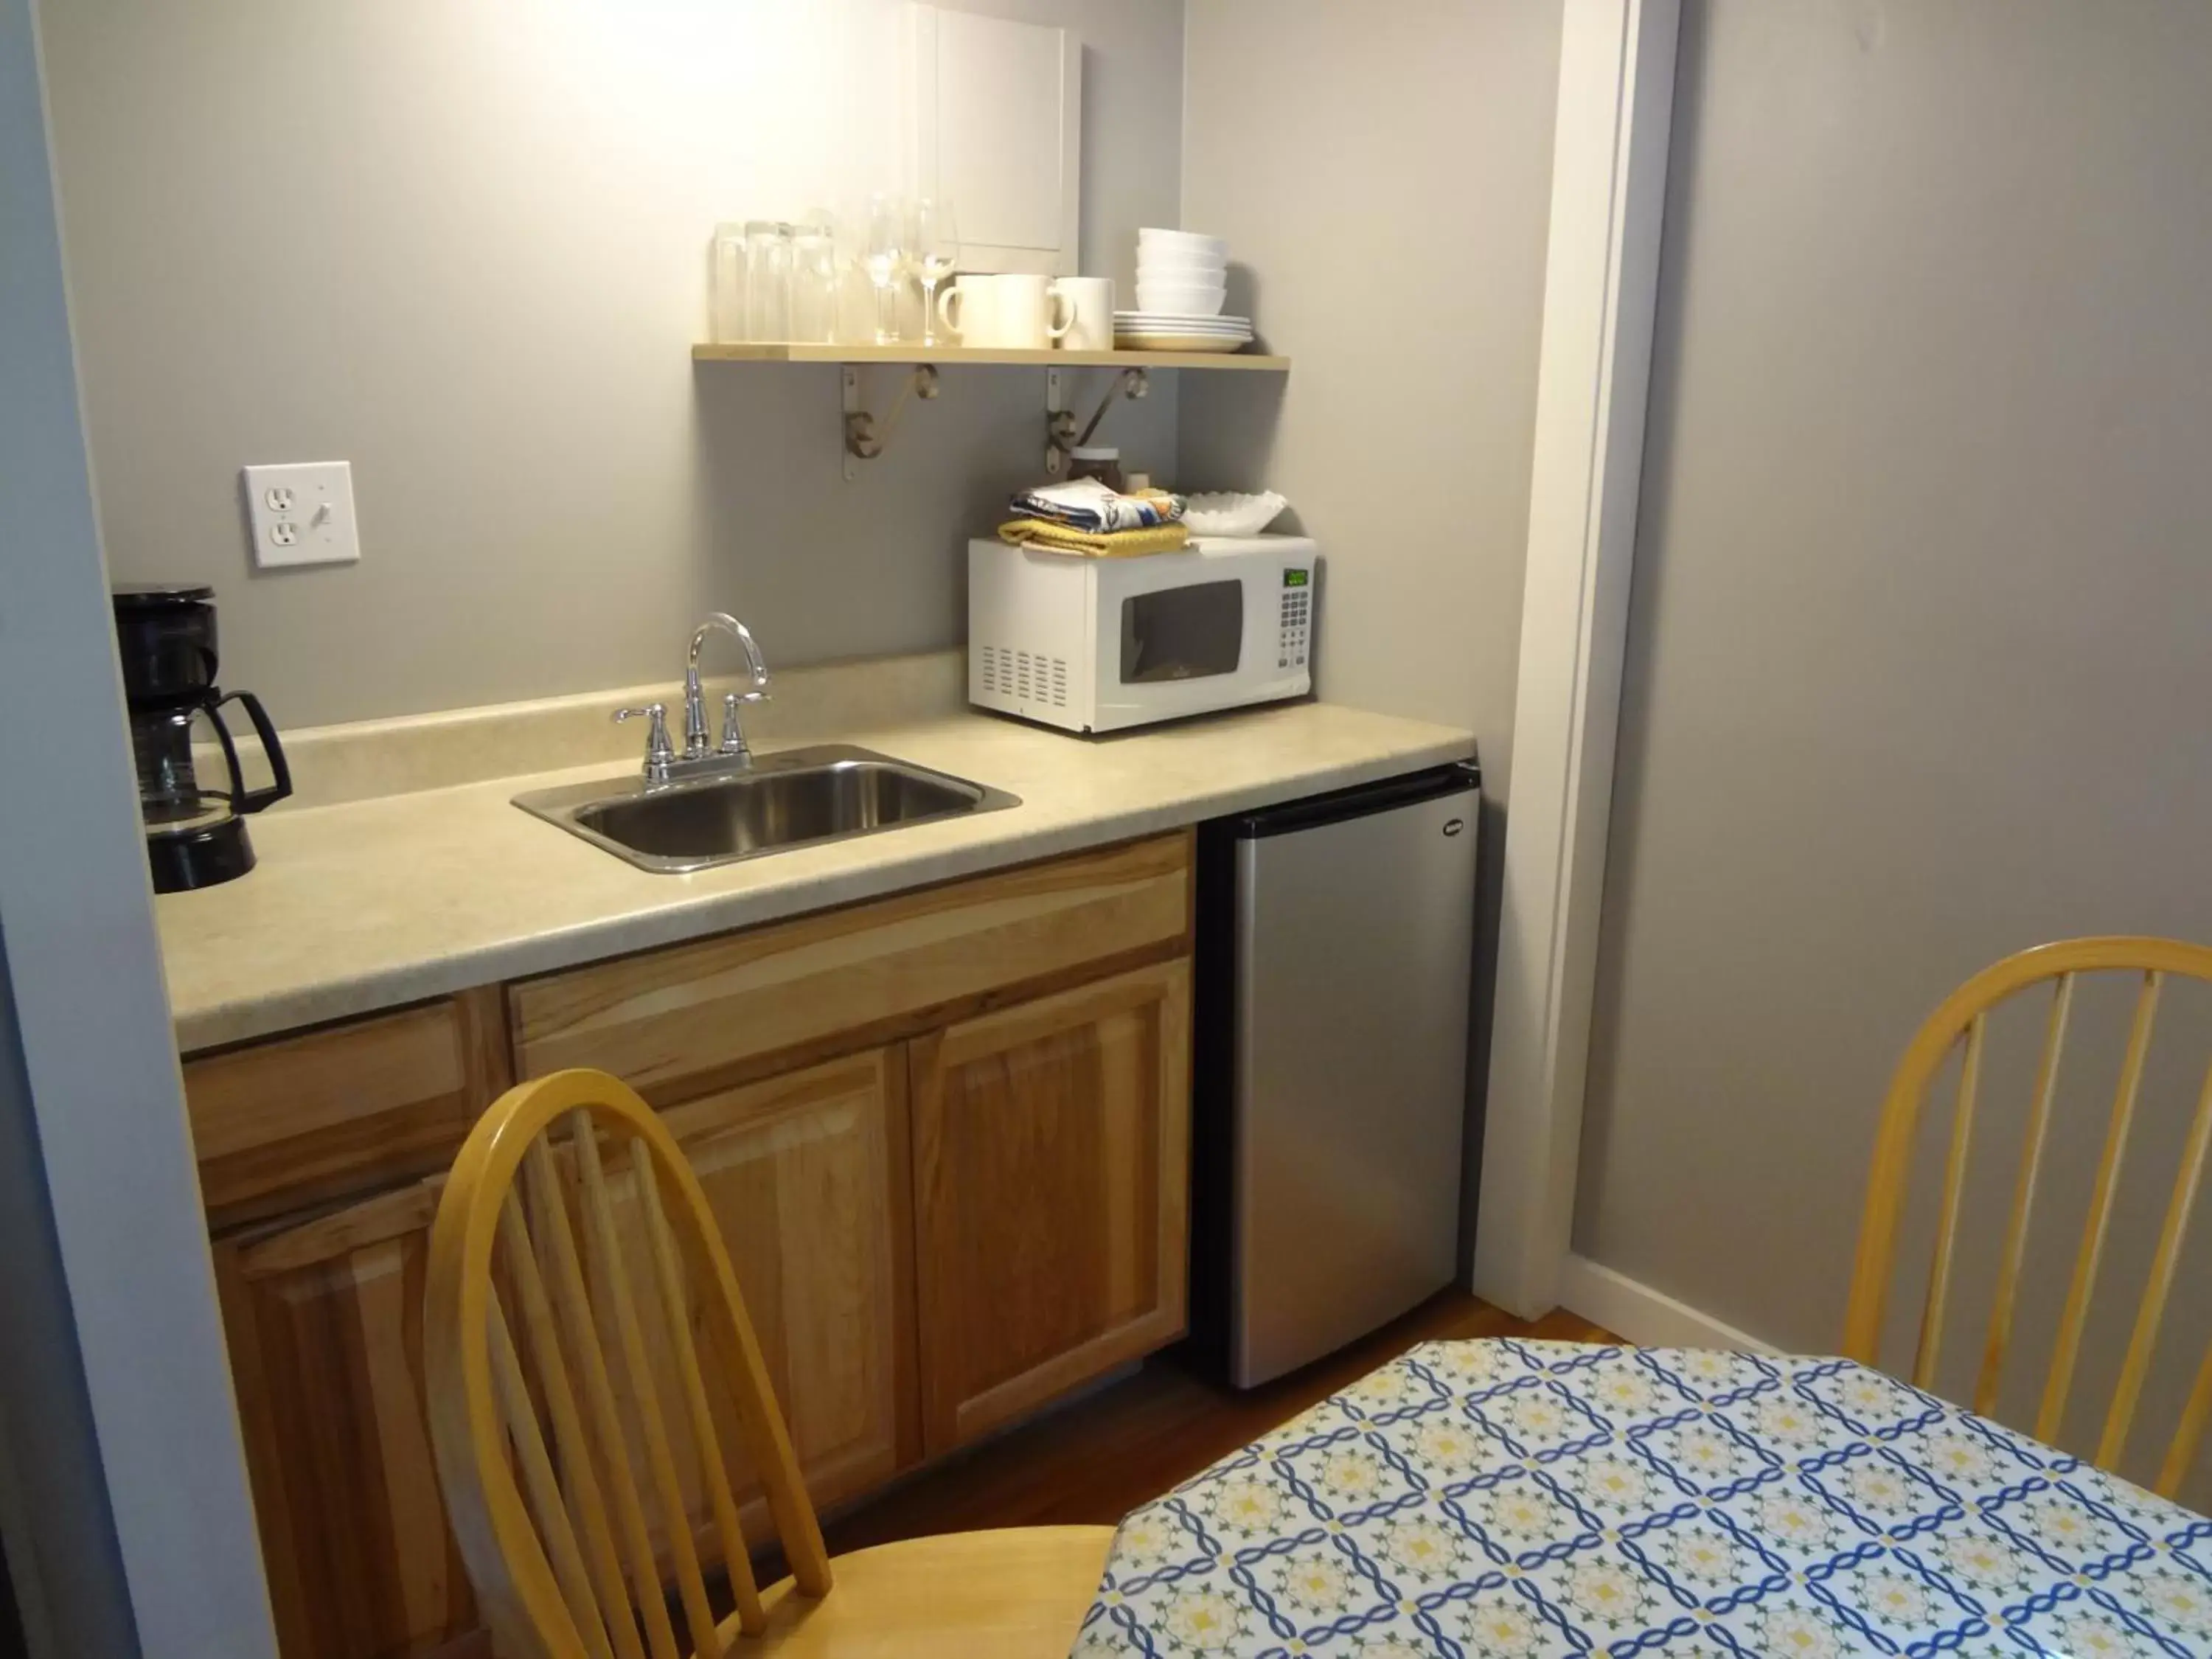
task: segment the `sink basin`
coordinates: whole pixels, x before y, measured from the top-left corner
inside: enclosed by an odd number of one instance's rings
[[[517,795],[514,804],[648,872],[681,873],[861,835],[1019,805],[1011,794],[854,746],[828,745],[756,757],[749,766],[648,787],[636,773]]]

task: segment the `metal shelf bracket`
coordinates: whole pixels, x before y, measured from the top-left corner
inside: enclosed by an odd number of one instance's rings
[[[941,391],[937,367],[928,364],[915,364],[902,380],[890,407],[880,420],[864,407],[860,380],[862,366],[848,362],[840,368],[843,442],[842,477],[849,482],[857,476],[857,462],[878,458],[890,441],[910,394],[917,401],[933,401]]]
[[[1048,477],[1060,477],[1066,468],[1069,451],[1087,442],[1118,396],[1137,401],[1149,394],[1149,372],[1143,367],[1125,368],[1117,373],[1088,423],[1078,433],[1073,412],[1067,406],[1067,387],[1063,377],[1068,371],[1054,366],[1047,369],[1046,408],[1048,434],[1044,467]]]
[[[889,408],[879,417],[865,407],[861,364],[847,362],[840,367],[840,380],[843,453],[842,475],[848,481],[858,477],[858,463],[878,458],[890,441],[909,398],[921,402],[936,400],[941,391],[939,369],[933,364],[915,363],[903,377]],[[1072,370],[1054,365],[1046,370],[1047,443],[1044,462],[1048,477],[1060,477],[1067,470],[1070,450],[1087,443],[1118,398],[1138,401],[1150,395],[1149,370],[1140,366],[1116,371],[1087,423],[1078,428],[1076,413],[1069,406]]]

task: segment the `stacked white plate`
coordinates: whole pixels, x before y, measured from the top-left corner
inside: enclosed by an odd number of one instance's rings
[[[1115,346],[1137,349],[1225,353],[1237,351],[1254,341],[1250,319],[1243,317],[1133,311],[1123,311],[1114,313]]]

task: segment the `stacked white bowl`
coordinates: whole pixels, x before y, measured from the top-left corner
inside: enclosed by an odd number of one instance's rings
[[[1227,245],[1221,238],[1171,229],[1142,228],[1139,232],[1135,292],[1138,310],[1143,313],[1192,318],[1212,318],[1220,315],[1225,301]]]

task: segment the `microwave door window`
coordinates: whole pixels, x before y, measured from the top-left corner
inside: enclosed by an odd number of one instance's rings
[[[1125,599],[1121,610],[1121,682],[1124,684],[1153,684],[1233,674],[1239,666],[1243,632],[1243,582],[1234,579],[1163,589]]]

